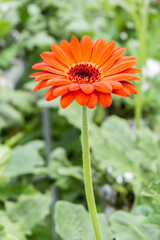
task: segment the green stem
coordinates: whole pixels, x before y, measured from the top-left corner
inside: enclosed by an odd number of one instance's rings
[[[87,112],[87,108],[88,107],[84,106],[82,108],[82,143],[83,161],[84,180],[86,196],[89,210],[91,217],[94,230],[96,237],[97,240],[103,240],[102,237],[100,228],[98,220],[97,212],[96,207],[92,181],[91,168],[90,153],[89,146],[88,127]]]
[[[142,0],[139,13],[137,13],[136,8],[136,4],[135,0],[131,0],[131,4],[132,14],[135,25],[136,30],[139,41],[138,61],[138,68],[142,70],[143,65],[145,64],[146,54],[146,38],[148,23],[148,17],[149,1],[151,0]],[[141,82],[140,80],[137,85],[138,92],[135,104],[136,106],[135,111],[135,115],[136,125],[138,129],[140,126],[141,117],[142,113],[142,73],[140,73]]]

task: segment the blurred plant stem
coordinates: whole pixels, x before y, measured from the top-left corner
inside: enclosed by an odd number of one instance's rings
[[[86,196],[89,210],[91,217],[94,230],[96,237],[97,240],[102,240],[102,237],[100,228],[98,220],[97,212],[96,207],[94,194],[93,189],[92,177],[91,172],[91,167],[90,154],[89,145],[88,128],[87,109],[86,105],[85,107],[84,105],[82,108],[82,144],[83,162],[84,180]]]
[[[134,22],[137,35],[139,41],[138,56],[138,62],[137,67],[142,70],[143,65],[144,66],[146,58],[146,42],[147,38],[148,18],[148,14],[149,4],[150,0],[141,0],[139,3],[139,11],[137,10],[136,1],[134,0],[130,0],[131,9],[132,11],[132,15]],[[137,130],[140,126],[140,124],[142,112],[142,80],[143,76],[141,71],[140,76],[140,80],[137,85],[138,93],[136,98],[135,107],[135,116]]]

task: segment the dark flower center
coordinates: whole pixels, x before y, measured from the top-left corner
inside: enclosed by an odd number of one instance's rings
[[[67,77],[74,82],[83,83],[90,83],[99,80],[101,76],[102,72],[102,70],[98,67],[94,65],[96,64],[90,63],[77,63],[77,64],[72,66],[67,73]]]

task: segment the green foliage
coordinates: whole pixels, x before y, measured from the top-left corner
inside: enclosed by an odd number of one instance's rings
[[[115,40],[118,47],[126,47],[128,55],[138,56],[137,51],[139,44],[130,7],[134,6],[138,14],[143,14],[142,1],[135,0],[129,1],[125,0],[117,1],[107,0],[103,1],[93,0],[82,1],[52,0],[24,0],[20,1],[0,0],[0,7],[0,136],[0,240],[94,240],[95,238],[89,215],[82,205],[86,205],[83,181],[81,146],[80,142],[81,112],[80,106],[74,103],[66,109],[59,108],[59,99],[49,102],[44,101],[45,90],[33,95],[34,81],[27,78],[32,72],[31,67],[35,62],[41,62],[40,53],[44,51],[51,51],[50,44],[59,43],[63,39],[70,40],[71,35],[75,35],[79,38],[88,33],[93,39],[103,37],[108,41]],[[126,98],[114,97],[112,107],[107,109],[98,106],[93,110],[89,110],[89,124],[93,180],[98,210],[106,214],[98,214],[104,240],[160,240],[160,184],[159,180],[160,172],[160,120],[159,101],[160,83],[159,74],[151,76],[144,70],[145,81],[142,91],[142,98],[143,116],[141,128],[137,131],[134,124],[135,98]],[[159,16],[160,4],[156,1],[150,1],[149,16],[149,23],[147,37],[147,58],[160,59],[159,52]],[[56,237],[54,223],[59,236]],[[17,60],[23,65],[17,67]],[[9,89],[12,82],[15,89]],[[154,74],[155,64],[151,68]],[[55,214],[55,224],[52,218]],[[54,204],[57,200],[56,210]]]
[[[100,224],[102,231],[103,239],[107,240],[112,240],[113,238],[117,238],[121,240],[128,240],[128,235],[131,240],[150,240],[153,236],[155,240],[158,240],[160,236],[159,223],[160,225],[160,215],[152,213],[153,210],[148,208],[147,206],[139,206],[132,211],[134,212],[129,213],[122,211],[118,211],[112,214],[110,221],[110,227],[107,223],[104,215],[100,213],[99,218]],[[93,229],[90,218],[84,207],[66,202],[62,201],[59,201],[56,206],[55,221],[56,219],[56,231],[59,233],[61,237],[67,240],[73,240],[77,239],[80,240],[95,239]]]
[[[148,187],[144,188],[142,193],[144,196],[156,198],[160,199],[160,182],[152,182]]]
[[[26,238],[24,232],[23,226],[19,223],[15,223],[10,220],[4,211],[0,211],[0,223],[2,227],[0,228],[3,229],[3,230],[2,234],[3,232],[2,238],[3,236],[2,240],[4,239],[5,240],[12,239],[10,240],[15,239],[26,240]]]
[[[13,222],[21,222],[21,223],[23,226],[26,233],[30,233],[30,230],[44,219],[49,213],[50,208],[51,200],[50,196],[48,196],[41,194],[35,194],[37,195],[29,196],[23,196],[23,195],[19,198],[18,202],[14,203],[7,203],[6,208],[7,215],[8,215]]]
[[[6,177],[6,170],[8,166],[8,164],[10,160],[11,156],[11,152],[9,148],[5,146],[1,145],[0,146],[0,185],[2,184]]]
[[[13,177],[31,173],[38,173],[38,168],[44,165],[43,159],[42,158],[39,153],[39,151],[44,145],[42,141],[35,141],[25,144],[27,145],[19,146],[15,147],[13,151],[12,150],[12,155],[10,163],[8,167],[7,172],[8,177]]]
[[[72,204],[64,201],[59,201],[56,206],[55,221],[56,219],[56,230],[60,235],[60,236],[66,240],[76,240],[74,239],[81,240],[95,240],[95,237],[90,217],[89,215],[83,206],[79,205]],[[100,214],[99,216],[100,224],[101,228],[102,226],[102,234],[104,239],[107,240],[112,240],[112,236],[109,230],[108,229],[106,220],[103,214]]]

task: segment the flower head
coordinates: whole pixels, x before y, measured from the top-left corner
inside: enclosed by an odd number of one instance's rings
[[[70,43],[64,40],[60,42],[60,46],[55,44],[51,46],[53,52],[43,52],[41,55],[43,62],[33,65],[33,69],[42,71],[35,73],[29,76],[36,79],[35,80],[39,82],[33,90],[36,91],[43,88],[50,87],[50,88],[46,94],[46,100],[49,101],[61,96],[60,104],[62,108],[66,108],[75,100],[82,106],[87,105],[88,108],[94,108],[98,102],[104,107],[108,107],[111,105],[112,101],[111,93],[121,96],[126,97],[130,96],[131,93],[136,95],[137,89],[129,81],[135,81],[140,79],[136,76],[131,74],[132,73],[141,72],[136,68],[132,66],[136,64],[136,57],[121,56],[124,52],[126,48],[120,48],[115,46],[115,41],[107,42],[103,37],[92,42],[91,38],[88,36],[84,36],[80,41],[73,35]]]

